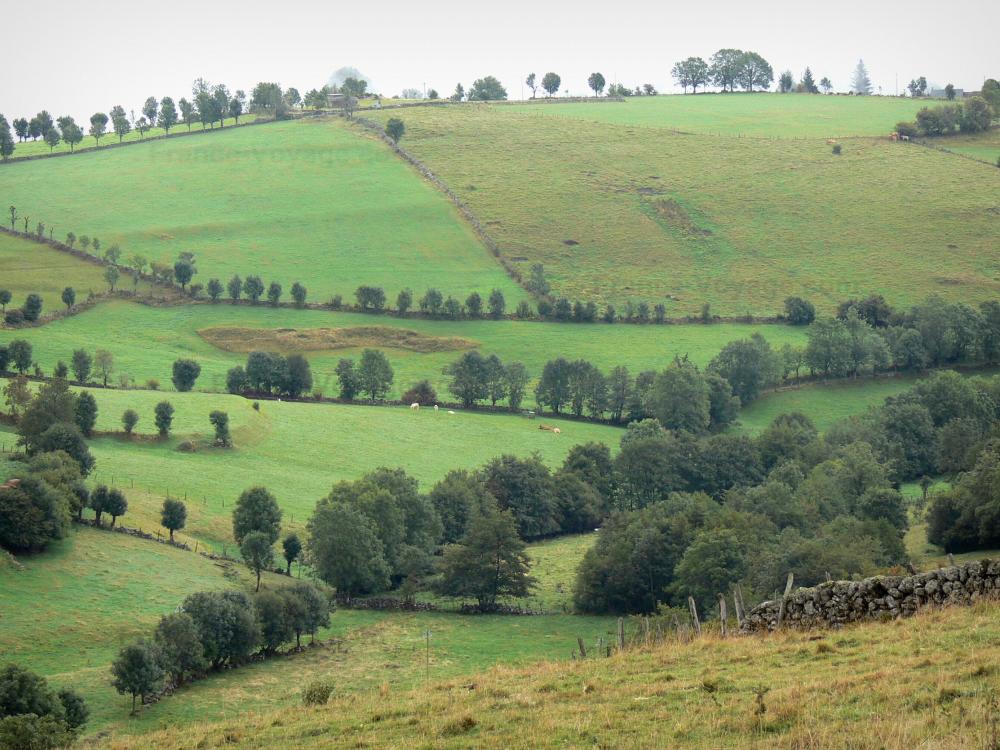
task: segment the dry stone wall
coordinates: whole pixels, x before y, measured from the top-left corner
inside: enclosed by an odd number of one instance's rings
[[[761,632],[785,627],[798,628],[837,627],[848,623],[910,616],[927,606],[967,605],[983,598],[1000,596],[1000,560],[986,559],[909,576],[880,576],[857,581],[836,581],[794,591],[785,598],[782,617],[782,599],[762,602],[747,613],[743,625],[744,632]]]

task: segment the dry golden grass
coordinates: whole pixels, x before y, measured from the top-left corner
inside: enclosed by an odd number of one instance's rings
[[[371,347],[402,350],[421,353],[430,353],[470,349],[479,346],[478,342],[467,338],[435,336],[407,329],[384,326],[361,326],[340,328],[309,328],[305,329],[285,328],[270,329],[235,327],[217,327],[200,329],[198,333],[205,341],[226,352],[245,353],[256,351],[267,351],[287,353],[309,352],[352,348]]]
[[[246,715],[216,724],[166,729],[137,738],[109,738],[99,746],[124,750],[140,748],[333,748],[533,748],[566,747],[627,748],[851,748],[862,750],[892,748],[995,748],[998,729],[997,695],[1000,682],[1000,604],[985,601],[973,607],[930,612],[915,618],[836,631],[722,639],[712,634],[687,644],[677,642],[603,659],[542,664],[529,668],[496,668],[474,678],[434,684],[422,690],[396,693],[387,688],[337,698],[325,707]]]

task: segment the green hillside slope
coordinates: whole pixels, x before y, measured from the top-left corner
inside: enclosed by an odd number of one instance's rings
[[[294,280],[306,284],[312,299],[327,301],[336,293],[349,298],[360,284],[420,290],[433,286],[464,299],[474,289],[486,297],[493,287],[502,288],[514,305],[521,293],[443,196],[381,144],[358,137],[337,120],[309,120],[235,129],[214,135],[152,141],[144,145],[65,158],[8,164],[0,172],[0,194],[22,214],[78,235],[99,236],[105,248],[119,242],[126,258],[138,252],[151,261],[172,262],[184,250],[197,254],[199,282],[255,274],[282,284],[287,295]]]

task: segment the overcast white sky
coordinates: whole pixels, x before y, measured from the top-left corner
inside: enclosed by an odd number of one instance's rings
[[[821,3],[804,0],[713,0],[679,3],[674,0],[620,0],[610,3],[558,0],[449,0],[364,2],[224,0],[111,1],[47,0],[25,6],[4,32],[0,111],[9,119],[47,109],[54,115],[71,114],[79,120],[115,104],[137,109],[147,96],[190,96],[191,81],[198,76],[248,91],[258,80],[274,80],[302,91],[321,85],[340,66],[356,66],[373,80],[376,90],[391,96],[405,87],[435,87],[443,94],[486,74],[499,76],[513,98],[520,98],[526,73],[557,71],[570,93],[585,93],[587,75],[594,71],[632,86],[650,81],[662,92],[676,92],[668,73],[674,61],[692,55],[708,57],[721,46],[756,50],[771,62],[776,74],[788,67],[798,76],[808,64],[818,79],[828,75],[837,89],[846,90],[858,57],[865,59],[875,85],[888,94],[921,74],[932,83],[976,90],[986,77],[1000,77],[1000,0],[915,1],[900,3],[849,0]]]

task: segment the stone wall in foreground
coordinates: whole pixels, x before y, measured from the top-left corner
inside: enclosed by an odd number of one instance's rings
[[[982,598],[1000,596],[1000,560],[983,560],[909,576],[880,576],[857,581],[828,582],[815,587],[795,590],[785,598],[783,617],[780,626],[794,628],[837,627],[847,623],[911,616],[924,607],[958,604],[970,604]],[[782,599],[762,602],[747,613],[743,626],[745,632],[775,631],[779,626]]]

